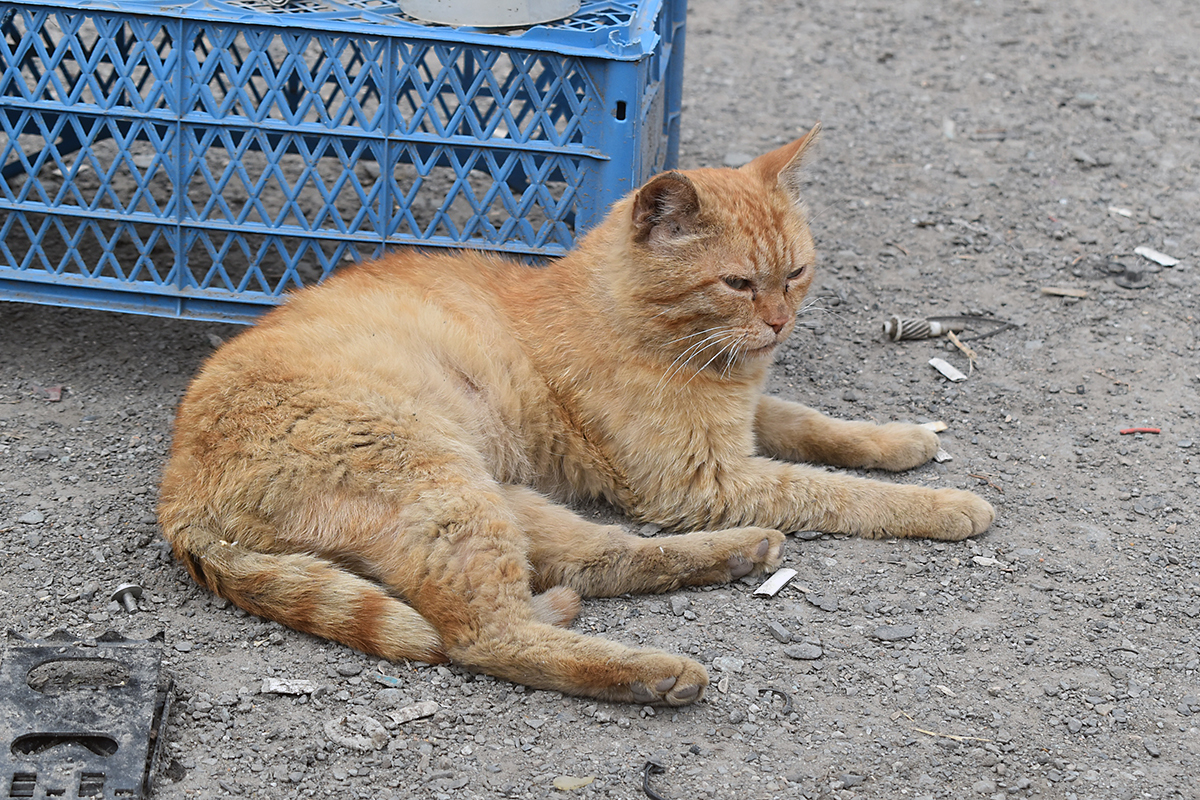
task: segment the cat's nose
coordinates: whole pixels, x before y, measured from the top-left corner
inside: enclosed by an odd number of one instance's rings
[[[790,317],[785,315],[779,315],[766,319],[765,321],[773,330],[778,335],[786,325]]]
[[[782,299],[760,298],[758,305],[760,317],[766,324],[772,328],[775,334],[779,334],[795,314]]]

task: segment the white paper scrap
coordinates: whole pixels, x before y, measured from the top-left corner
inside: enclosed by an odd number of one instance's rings
[[[304,695],[313,693],[318,686],[310,680],[264,678],[260,688],[260,693],[267,694],[296,695]]]
[[[1134,253],[1165,267],[1173,267],[1179,264],[1179,260],[1154,249],[1144,246],[1139,246],[1134,249]]]
[[[944,360],[939,358],[931,358],[928,363],[949,380],[953,382],[959,382],[967,380],[967,376]]]
[[[943,463],[953,460],[953,456],[943,449],[939,448],[933,459],[937,463]]]
[[[789,568],[782,568],[778,570],[759,587],[753,593],[754,596],[760,596],[773,597],[789,582],[798,574],[796,570]]]

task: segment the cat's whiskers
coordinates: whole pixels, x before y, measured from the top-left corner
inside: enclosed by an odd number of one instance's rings
[[[718,358],[727,352],[729,356],[726,360],[726,365],[720,374],[725,377],[735,360],[738,346],[745,343],[749,338],[745,331],[730,330],[731,335],[727,344],[723,344],[719,350],[684,383],[685,387]]]
[[[814,209],[812,205],[808,204],[806,209],[805,220],[810,226],[831,210],[835,209],[844,210],[849,207],[847,201],[829,201],[823,203]]]
[[[837,312],[818,304],[818,300],[811,300],[806,302],[797,310],[797,316],[810,312],[818,312],[826,314],[834,318],[843,324],[848,324],[844,316]]]
[[[674,374],[685,367],[690,360],[711,346],[721,341],[728,333],[728,329],[722,328],[711,334],[699,342],[694,343],[687,348],[672,362],[662,380],[667,380]]]
[[[720,345],[717,355],[723,350],[725,341],[737,335],[737,331],[725,326],[721,326],[700,341],[689,346],[674,360],[656,386],[655,393],[657,394],[664,384],[684,369],[693,358],[714,345]]]
[[[722,377],[727,378],[732,371],[733,366],[737,363],[740,357],[748,348],[739,348],[739,345],[744,345],[748,343],[748,337],[744,336],[740,342],[735,343],[728,358],[722,371]]]
[[[694,333],[684,335],[676,338],[666,343],[668,345],[676,343],[692,337],[698,336],[715,331],[718,331],[724,328],[728,328],[728,326],[714,326],[714,327]]]
[[[681,369],[693,355],[697,354],[705,348],[712,338],[720,334],[713,334],[701,341],[691,344],[672,361],[665,373],[656,386],[656,392],[673,374],[676,370],[677,365]]]

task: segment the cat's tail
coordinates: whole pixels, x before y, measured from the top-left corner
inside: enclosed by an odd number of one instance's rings
[[[249,612],[316,636],[337,641],[363,652],[390,660],[408,659],[440,664],[446,661],[442,640],[435,628],[413,608],[384,590],[380,585],[352,573],[327,560],[306,553],[272,554],[251,550],[235,542],[216,541],[194,551],[175,546],[175,552],[197,582]]]

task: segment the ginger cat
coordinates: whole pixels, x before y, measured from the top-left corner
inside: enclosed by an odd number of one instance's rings
[[[487,254],[395,254],[339,272],[321,286],[304,290],[210,357],[180,405],[158,513],[165,535],[195,580],[252,613],[384,658],[449,661],[530,686],[615,701],[680,705],[699,700],[709,679],[703,666],[691,659],[583,635],[568,629],[583,598],[729,581],[779,565],[785,532],[808,528],[880,537],[959,539],[985,531],[995,517],[991,506],[971,492],[888,484],[797,465],[795,461],[900,471],[921,465],[938,450],[937,435],[914,425],[836,421],[804,406],[760,394],[769,367],[813,279],[814,247],[800,204],[798,173],[819,129],[740,168],[663,173],[614,205],[606,221],[562,259],[540,270]],[[725,529],[646,539],[587,521],[547,498],[606,498],[636,519],[678,529]]]

